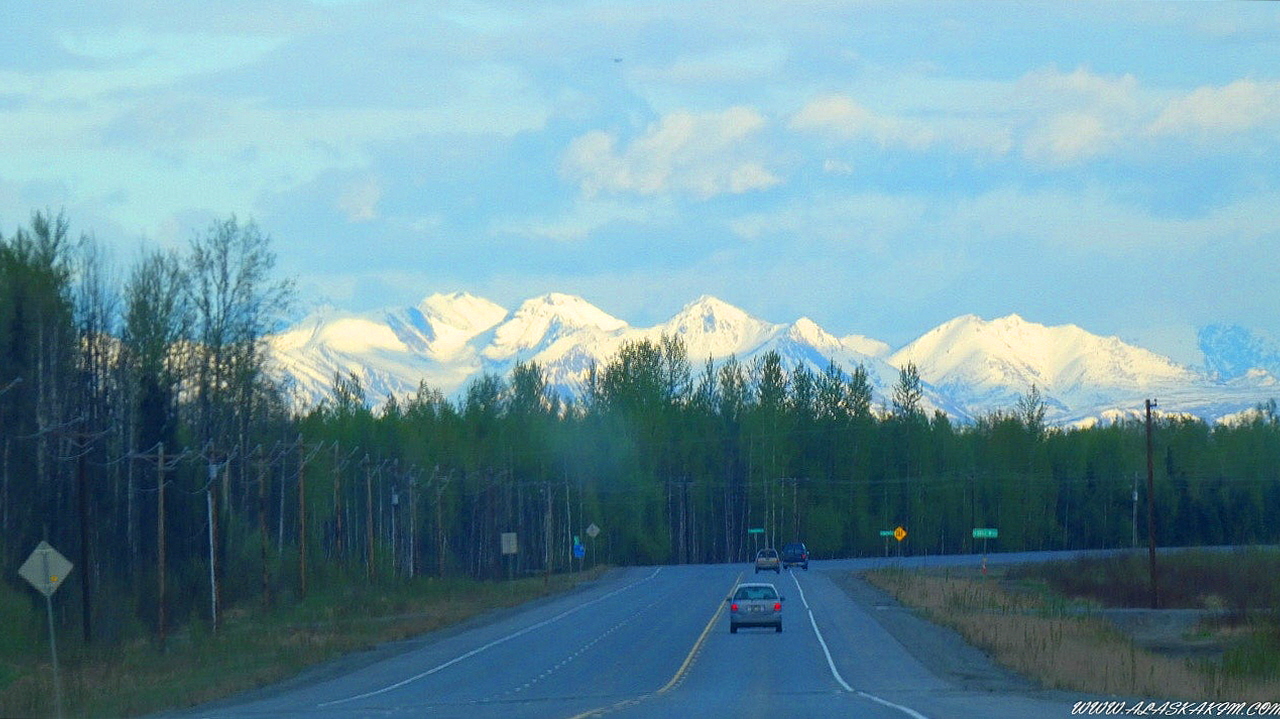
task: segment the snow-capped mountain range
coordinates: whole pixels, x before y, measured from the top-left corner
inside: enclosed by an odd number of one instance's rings
[[[1073,325],[1047,327],[1013,315],[989,321],[970,314],[955,318],[895,351],[883,342],[857,335],[835,337],[806,317],[790,323],[768,323],[716,298],[704,295],[658,326],[637,329],[578,297],[554,293],[526,300],[514,311],[465,293],[431,295],[416,306],[357,313],[323,309],[268,340],[277,371],[293,385],[301,402],[314,404],[330,395],[335,374],[358,376],[371,403],[414,394],[422,382],[448,396],[458,396],[481,372],[506,376],[519,360],[542,365],[553,388],[568,399],[579,395],[593,362],[603,367],[627,341],[671,335],[682,337],[695,374],[708,358],[719,364],[732,356],[747,365],[767,351],[778,351],[788,369],[802,362],[818,374],[833,360],[848,374],[858,365],[865,367],[878,405],[889,405],[900,368],[914,362],[924,383],[926,409],[940,409],[961,422],[1011,408],[1035,384],[1047,405],[1047,420],[1056,424],[1086,424],[1142,412],[1145,398],[1158,398],[1160,410],[1216,421],[1243,413],[1280,394],[1273,348],[1239,327],[1202,330],[1201,345],[1206,354],[1206,369],[1188,367],[1114,337],[1100,337]],[[1243,368],[1255,358],[1259,366]]]

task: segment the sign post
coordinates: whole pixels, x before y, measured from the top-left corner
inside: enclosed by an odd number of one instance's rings
[[[758,544],[759,537],[764,533],[764,528],[748,528],[747,533],[753,536],[753,555],[752,559],[754,560],[754,554],[758,552],[759,549]]]
[[[894,530],[880,530],[879,534],[884,540],[884,556],[888,558],[889,552],[888,553],[889,546],[889,538],[894,536]]]
[[[63,582],[72,568],[72,563],[46,542],[42,540],[19,570],[19,574],[45,596],[54,676],[56,716],[61,719],[62,713],[61,690],[51,598],[52,595]]]
[[[515,555],[518,554],[518,538],[517,533],[511,532],[500,532],[501,548],[501,552],[507,564],[508,568],[509,579],[513,579],[514,575]]]
[[[975,539],[983,539],[983,556],[981,562],[981,571],[984,576],[987,572],[987,540],[998,538],[998,528],[974,528],[971,536]]]
[[[592,546],[591,550],[592,556],[592,563],[594,567],[598,561],[595,548],[596,542],[596,537],[600,534],[601,530],[593,521],[586,529],[585,532],[592,541]]]

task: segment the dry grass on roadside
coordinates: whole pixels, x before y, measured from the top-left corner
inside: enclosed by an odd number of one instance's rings
[[[971,643],[992,655],[998,662],[1050,688],[1109,695],[1198,700],[1273,701],[1280,693],[1276,682],[1232,676],[1211,662],[1159,655],[1139,648],[1104,619],[1065,610],[1067,605],[1060,599],[1030,592],[1015,592],[1003,587],[994,577],[958,574],[880,570],[865,574],[865,578],[907,605],[922,610],[928,619],[955,629]]]
[[[499,582],[417,579],[390,590],[353,584],[325,592],[319,590],[302,602],[268,611],[228,610],[218,635],[209,634],[206,623],[197,619],[172,635],[162,653],[150,638],[90,647],[59,649],[64,710],[67,717],[124,717],[202,703],[286,679],[309,667],[350,653],[460,623],[485,612],[561,592],[600,575],[600,569],[577,574],[553,576],[548,587],[541,578]],[[47,653],[26,653],[21,657],[0,657],[0,717],[54,716],[54,685]]]

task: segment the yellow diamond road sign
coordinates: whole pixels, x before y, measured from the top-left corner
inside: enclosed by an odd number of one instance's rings
[[[894,531],[893,535],[896,540],[900,542],[905,539],[907,535],[907,531],[902,527],[898,526]]]
[[[19,574],[47,597],[52,595],[65,579],[72,568],[72,563],[46,542],[41,541],[19,570]]]

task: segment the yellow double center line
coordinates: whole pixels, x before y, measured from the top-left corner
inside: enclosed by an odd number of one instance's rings
[[[573,716],[569,719],[583,719],[594,716],[600,716],[622,708],[634,705],[658,695],[666,693],[681,682],[707,637],[724,610],[724,602],[721,601],[702,632],[671,679],[663,686],[655,692],[619,702],[609,706],[592,709]],[[730,591],[737,586],[743,575],[740,571],[730,587]]]

